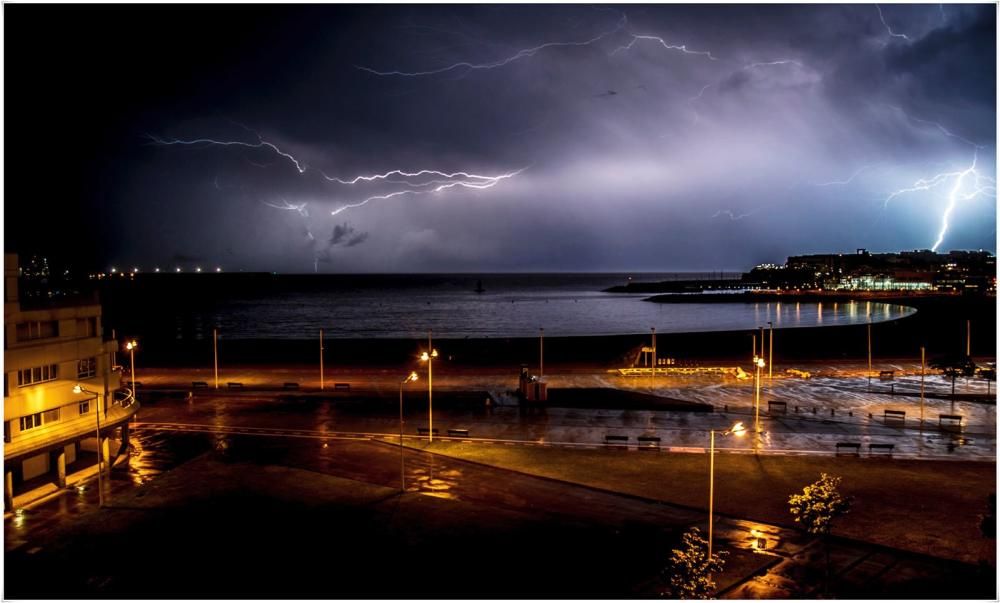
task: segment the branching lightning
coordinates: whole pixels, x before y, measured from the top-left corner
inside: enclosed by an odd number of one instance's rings
[[[475,174],[463,171],[454,172],[426,169],[412,172],[396,169],[384,173],[356,176],[352,178],[343,178],[331,176],[319,171],[323,178],[329,182],[344,185],[354,185],[376,183],[404,185],[405,189],[371,196],[361,201],[347,204],[333,211],[331,215],[336,215],[348,209],[360,207],[374,200],[387,199],[406,194],[424,194],[437,192],[456,187],[479,189],[491,188],[499,182],[516,176],[528,168],[522,168],[516,171],[495,176]],[[258,141],[254,143],[203,138],[186,140],[173,138],[167,139],[151,135],[147,135],[152,142],[159,145],[212,146],[230,147],[235,146],[257,149],[267,149],[290,161],[301,175],[307,172],[306,165],[290,153],[284,151],[274,144],[265,140],[253,130],[247,129],[258,136]],[[264,204],[277,209],[298,211],[302,216],[307,217],[306,203],[294,204],[282,200],[283,205]]]
[[[510,56],[490,62],[480,63],[474,63],[466,61],[459,62],[436,69],[423,71],[407,72],[395,70],[387,71],[381,71],[365,66],[355,65],[357,69],[379,76],[417,77],[436,75],[459,69],[464,69],[468,71],[477,70],[489,70],[499,68],[528,57],[532,57],[538,53],[549,48],[589,46],[621,30],[627,23],[627,17],[623,14],[614,28],[604,32],[588,40],[575,42],[547,42],[534,47],[523,49]]]
[[[293,163],[300,174],[306,172],[306,167],[302,164],[292,155],[282,150],[272,143],[266,141],[258,136],[258,142],[254,143],[250,143],[242,141],[223,141],[211,139],[194,139],[190,140],[170,139],[166,139],[147,134],[147,136],[154,144],[169,146],[169,145],[204,146],[238,146],[257,149],[266,148],[287,159]]]
[[[885,19],[879,4],[874,4],[879,14],[880,19],[882,23],[890,37],[902,38],[910,42],[910,39],[907,35],[899,33],[895,33],[887,23]]]
[[[648,40],[657,42],[666,49],[679,51],[685,54],[698,55],[705,56],[711,60],[715,61],[719,60],[708,51],[699,51],[689,50],[686,45],[676,45],[668,44],[662,37],[651,35],[630,34],[633,39],[626,45],[621,46],[612,51],[609,55],[613,56],[621,52],[629,50],[639,41]]]
[[[711,216],[712,219],[714,219],[724,215],[728,217],[731,221],[735,221],[740,220],[746,217],[753,215],[757,211],[756,209],[749,212],[736,215],[732,210],[720,210]]]
[[[516,171],[496,176],[482,176],[466,174],[462,172],[450,175],[431,170],[424,170],[415,174],[437,174],[450,177],[464,175],[466,179],[445,182],[429,189],[423,188],[439,181],[434,181],[423,183],[410,183],[411,188],[384,194],[371,196],[360,201],[347,204],[331,212],[335,216],[348,209],[361,207],[374,200],[384,200],[403,195],[418,195],[435,193],[455,187],[478,189],[484,189],[491,188],[503,180],[511,178],[520,174],[527,168],[522,168]],[[379,177],[384,178],[387,174],[368,177],[359,177],[355,181],[366,180],[372,180]],[[401,172],[395,171],[390,173],[404,174]]]
[[[296,204],[289,203],[287,200],[282,199],[283,205],[277,205],[266,202],[262,202],[266,205],[277,209],[297,211],[298,213],[304,217],[308,217],[309,215],[308,211],[306,210],[307,202]]]
[[[980,195],[996,197],[996,180],[977,171],[978,152],[985,147],[950,131],[940,123],[911,116],[900,107],[888,105],[887,106],[899,112],[908,120],[933,127],[946,136],[957,140],[973,148],[973,157],[968,167],[955,171],[939,173],[929,177],[919,179],[911,185],[892,192],[883,199],[883,210],[895,198],[911,193],[931,190],[953,180],[953,184],[948,196],[948,202],[941,216],[941,223],[936,241],[931,251],[937,251],[948,231],[950,218],[958,202],[971,200]],[[972,182],[971,186],[966,182]]]
[[[941,224],[937,238],[931,249],[937,251],[948,231],[950,218],[958,202],[971,200],[980,195],[996,197],[996,180],[977,172],[978,152],[980,147],[976,146],[974,150],[972,161],[969,166],[961,170],[936,174],[932,177],[919,179],[913,185],[890,193],[883,201],[883,208],[887,207],[888,203],[897,197],[910,193],[929,190],[937,187],[954,178],[954,183],[948,195],[948,202],[941,217]],[[972,182],[971,187],[966,182]]]

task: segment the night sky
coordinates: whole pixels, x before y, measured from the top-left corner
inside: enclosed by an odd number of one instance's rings
[[[70,6],[6,4],[5,11],[5,249],[71,257],[83,268],[215,267],[292,272],[407,272],[740,270],[800,253],[899,249],[996,249],[996,5],[986,5],[436,6]]]

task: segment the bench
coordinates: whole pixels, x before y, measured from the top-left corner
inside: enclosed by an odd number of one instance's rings
[[[890,381],[894,379],[894,370],[884,370],[879,372],[879,379],[882,381]]]
[[[447,436],[458,437],[469,437],[469,429],[447,429]]]
[[[652,450],[659,449],[661,440],[661,438],[657,436],[638,436],[637,438],[639,445],[640,449]]]
[[[891,456],[894,448],[894,444],[888,443],[869,443],[869,449],[870,455],[874,455],[876,451],[883,452]]]
[[[605,435],[605,444],[612,446],[627,446],[629,436],[617,435]]]
[[[418,427],[420,428],[417,428],[418,435],[428,435],[430,429],[422,427]],[[437,428],[433,428],[432,433],[433,431],[433,435],[438,435],[439,431]]]
[[[350,383],[335,383],[334,386],[334,390],[349,391],[350,389]]]
[[[939,416],[939,429],[946,431],[954,431],[961,432],[962,430],[963,415],[949,415],[943,414]]]
[[[300,385],[296,382],[285,382],[283,385],[283,389],[286,390],[298,390]]]
[[[195,389],[206,389],[209,387],[208,386],[207,382],[203,381],[192,381],[192,388]]]
[[[787,414],[787,403],[783,401],[769,400],[768,403],[768,414],[774,414],[778,412],[782,414]]]
[[[239,382],[229,382],[228,381],[227,386],[229,390],[238,390],[236,389],[242,390],[243,388],[243,383]]]
[[[890,424],[902,426],[905,426],[905,411],[891,410],[884,410],[884,424],[888,426]]]
[[[836,445],[836,455],[839,456],[846,454],[854,456],[860,456],[860,452],[861,444],[852,442],[838,442]]]

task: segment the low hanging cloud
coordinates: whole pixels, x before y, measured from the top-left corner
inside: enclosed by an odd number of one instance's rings
[[[369,232],[359,232],[347,222],[335,225],[329,243],[331,247],[335,246],[352,247],[363,243],[369,236]]]

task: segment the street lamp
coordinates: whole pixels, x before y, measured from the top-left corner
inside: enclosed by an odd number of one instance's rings
[[[403,386],[408,382],[414,382],[418,380],[418,376],[416,372],[411,372],[405,379],[400,382],[399,395],[399,437],[401,493],[405,492],[404,462],[403,445]]]
[[[760,392],[761,372],[766,363],[762,357],[755,356],[753,361],[754,363],[754,373],[755,377],[754,388],[754,404],[755,432],[759,434],[760,433],[759,424],[759,410]]]
[[[125,348],[129,351],[130,355],[131,388],[132,392],[133,400],[137,402],[137,398],[135,384],[135,374],[134,351],[138,347],[137,343],[134,339],[126,343]]]
[[[100,403],[99,405],[100,393],[88,390],[77,384],[72,390],[74,394],[86,393],[94,396],[95,406],[95,415],[97,423],[96,433],[97,447],[98,473],[99,508],[103,506],[103,498],[102,475],[103,467],[102,463],[103,449],[100,433]]]
[[[708,533],[708,560],[711,561],[712,556],[714,512],[714,458],[715,446],[714,446],[716,430],[710,430],[710,491]],[[738,437],[742,436],[746,431],[741,421],[737,423],[719,435],[723,436],[734,435]]]
[[[429,442],[433,442],[432,408],[432,360],[438,356],[438,352],[430,346],[431,340],[429,334],[429,353],[425,351],[420,357],[420,360],[428,362],[428,405],[429,409],[428,424],[428,430]]]
[[[769,353],[768,360],[769,380],[769,384],[773,376],[773,321],[768,321],[767,323],[769,327]]]

